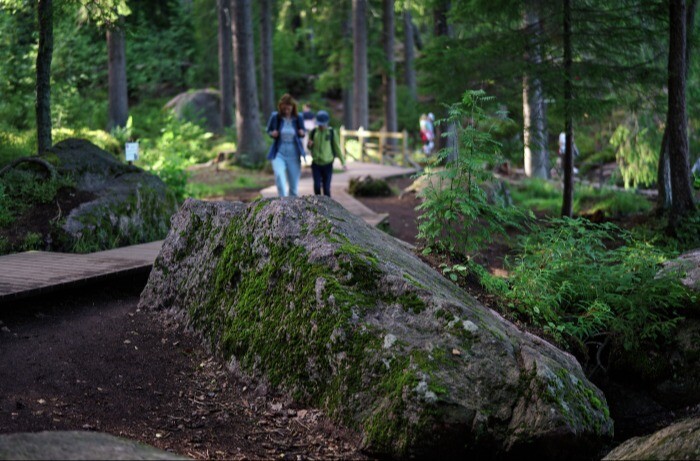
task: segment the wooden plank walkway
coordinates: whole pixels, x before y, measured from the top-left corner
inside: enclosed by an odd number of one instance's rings
[[[148,243],[88,254],[76,254],[33,251],[0,256],[0,307],[14,300],[47,293],[54,290],[93,282],[140,271],[149,271],[161,249],[162,241]],[[349,164],[348,172],[334,173],[332,197],[352,213],[360,217],[373,226],[379,225],[387,217],[386,213],[375,213],[346,192],[350,178],[370,176],[374,178],[383,178],[413,174],[416,170],[400,167],[354,162]],[[300,195],[313,195],[313,183],[311,178],[303,178],[300,184]],[[260,192],[265,197],[277,197],[277,192],[274,186]]]
[[[370,176],[375,179],[384,179],[394,177],[413,175],[417,171],[411,168],[360,162],[348,162],[348,171],[334,172],[332,179],[331,197],[353,214],[360,217],[370,225],[377,226],[387,218],[388,213],[377,213],[367,207],[347,192],[350,179]],[[312,177],[305,177],[300,180],[298,192],[300,196],[314,195]],[[261,195],[266,198],[278,197],[276,186],[271,186],[261,191]]]
[[[76,254],[33,251],[0,256],[0,306],[9,301],[45,293],[54,290],[96,281],[115,276],[150,270],[162,246],[162,241],[148,243],[88,254]]]

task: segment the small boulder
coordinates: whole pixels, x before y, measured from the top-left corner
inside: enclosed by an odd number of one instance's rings
[[[647,436],[635,437],[624,442],[605,456],[602,460],[700,460],[700,416],[683,420]]]
[[[103,433],[82,431],[45,431],[34,433],[13,433],[0,435],[0,459],[25,460],[47,460],[51,459],[94,460],[184,460],[190,459],[137,442]]]
[[[212,133],[221,134],[223,130],[220,107],[221,107],[221,97],[219,91],[211,89],[204,89],[200,90],[193,90],[179,94],[166,103],[165,107],[173,112],[178,119],[188,121],[199,124],[203,128]]]

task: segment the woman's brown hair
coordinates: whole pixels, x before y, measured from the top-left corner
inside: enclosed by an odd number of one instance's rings
[[[297,103],[291,95],[286,92],[280,99],[277,107],[280,114],[282,111],[281,109],[282,105],[292,105],[292,117],[298,117]]]

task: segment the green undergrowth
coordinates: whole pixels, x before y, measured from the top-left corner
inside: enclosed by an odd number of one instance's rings
[[[677,273],[670,272],[659,276],[660,265],[669,258],[668,254],[612,224],[595,224],[583,219],[565,219],[551,219],[547,225],[524,237],[519,244],[516,258],[508,263],[509,276],[507,280],[499,279],[483,271],[477,271],[485,287],[500,297],[504,305],[511,313],[546,332],[564,348],[585,354],[586,349],[593,344],[604,344],[630,351],[643,351],[651,344],[661,344],[668,338],[682,319],[681,310],[696,303],[694,296],[681,284]]]
[[[10,225],[20,216],[35,204],[48,203],[54,199],[59,189],[66,187],[71,187],[75,184],[70,177],[63,176],[49,177],[47,172],[38,170],[30,165],[26,168],[19,166],[8,171],[0,177],[0,227],[5,227]]]
[[[576,215],[582,214],[586,215],[600,213],[606,216],[619,217],[651,212],[653,203],[633,191],[623,191],[577,184],[575,188],[573,209]],[[548,216],[557,216],[561,214],[562,193],[561,184],[538,179],[527,179],[511,185],[511,193],[515,205]]]

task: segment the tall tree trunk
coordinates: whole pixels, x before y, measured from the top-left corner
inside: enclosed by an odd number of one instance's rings
[[[669,218],[669,227],[673,229],[682,217],[695,209],[692,186],[690,180],[686,107],[686,0],[669,0],[669,23],[670,29],[668,75],[668,108],[667,125],[669,132],[669,158],[671,178],[672,203]]]
[[[349,59],[343,59],[341,55],[341,65],[344,69],[341,69],[342,87],[343,115],[343,125],[348,129],[354,129],[354,117],[352,83],[344,76],[350,72],[345,72],[349,66]],[[348,44],[352,43],[352,31],[353,15],[352,8],[348,8],[345,12],[345,20],[342,25],[342,32],[343,40]],[[347,47],[343,47],[344,51]]]
[[[433,12],[434,16],[434,36],[451,36],[452,30],[447,18],[447,15],[450,9],[451,2],[448,0],[436,0]]]
[[[52,0],[38,0],[37,8],[39,29],[39,44],[36,62],[36,104],[35,102],[37,131],[38,154],[42,154],[52,146],[51,96],[50,74],[53,49],[53,15]]]
[[[353,64],[354,70],[353,99],[353,129],[361,127],[368,129],[369,125],[368,71],[367,54],[367,0],[353,0],[353,54],[354,60]]]
[[[439,150],[443,148],[447,149],[449,153],[446,160],[449,162],[457,160],[459,153],[459,147],[458,128],[456,122],[451,122],[446,126],[447,132],[446,136],[442,135],[443,126],[436,124],[434,126],[434,139],[435,149]],[[452,33],[452,28],[449,24],[448,19],[448,14],[452,3],[448,0],[437,0],[434,4],[433,16],[434,18],[434,31],[436,36],[445,36],[450,37]]]
[[[397,131],[396,87],[394,49],[394,0],[383,0],[383,41],[386,64],[382,77],[384,92],[383,96],[385,127],[386,131],[393,132]],[[396,140],[392,139],[387,142],[394,144]]]
[[[564,184],[562,210],[562,216],[567,217],[573,217],[573,117],[572,110],[573,94],[572,73],[571,0],[563,0],[564,55],[564,109],[566,141],[564,159]]]
[[[234,94],[233,61],[231,0],[217,0],[218,22],[218,49],[219,71],[219,86],[221,98],[220,114],[222,125],[224,128],[233,126]]]
[[[242,162],[247,165],[256,165],[265,161],[266,148],[261,127],[258,99],[254,54],[254,43],[252,29],[252,13],[250,0],[233,0],[233,10],[234,44],[236,95],[237,99],[236,110],[236,126],[238,138],[237,152]]]
[[[524,149],[524,167],[526,176],[546,179],[550,177],[549,158],[547,142],[546,108],[541,79],[530,72],[526,70],[523,76],[523,127]],[[526,68],[532,69],[540,66],[542,61],[542,51],[540,42],[544,34],[540,17],[539,1],[531,0],[525,3],[524,20],[524,32],[526,36],[526,51],[525,56]]]
[[[275,108],[275,100],[273,78],[273,48],[272,44],[273,40],[272,25],[272,0],[260,0],[261,16],[261,36],[260,40],[261,46],[261,74],[262,96],[262,104],[263,114],[269,114],[273,112]]]
[[[661,213],[670,210],[673,200],[671,185],[670,164],[669,160],[668,145],[669,136],[668,129],[668,125],[665,126],[662,139],[657,176],[657,187],[658,191],[657,202],[657,212]],[[687,4],[686,21],[686,37],[685,41],[686,45],[685,54],[686,59],[685,66],[685,79],[687,80],[690,64],[694,27],[694,22],[695,14],[697,10],[698,0],[692,0]]]
[[[668,126],[666,124],[662,138],[658,169],[657,172],[657,186],[658,192],[656,205],[658,214],[661,214],[670,209],[672,202],[672,195],[670,169],[668,147],[669,133]]]
[[[406,85],[413,100],[417,100],[417,91],[416,74],[414,64],[415,55],[414,48],[415,44],[414,40],[413,27],[411,15],[409,9],[404,9],[403,14],[404,42],[404,76]]]
[[[117,22],[107,29],[106,35],[108,47],[108,81],[109,103],[108,130],[110,131],[116,127],[125,128],[128,118],[128,98],[126,64],[126,49],[125,36],[123,28],[123,18],[120,17]]]

